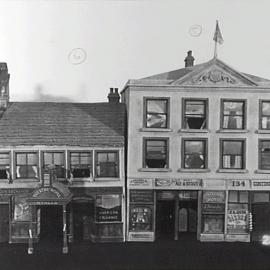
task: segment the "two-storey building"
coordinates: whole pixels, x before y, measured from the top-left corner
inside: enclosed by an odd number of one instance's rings
[[[29,243],[29,253],[33,253],[33,243],[49,240],[63,244],[63,253],[68,252],[68,242],[87,240],[92,242],[109,241],[125,241],[125,203],[124,199],[125,187],[124,153],[125,105],[118,102],[120,97],[117,89],[112,89],[108,95],[109,103],[65,103],[43,102],[9,102],[9,75],[6,63],[0,63],[0,69],[0,158],[0,241],[12,243]]]
[[[126,103],[128,124],[127,173],[127,241],[153,241],[159,238],[182,240],[190,237],[202,241],[249,241],[261,239],[262,235],[270,232],[270,81],[262,78],[237,71],[215,57],[207,63],[193,65],[194,59],[190,50],[185,60],[185,67],[180,69],[136,80],[129,80],[122,91],[122,100]]]

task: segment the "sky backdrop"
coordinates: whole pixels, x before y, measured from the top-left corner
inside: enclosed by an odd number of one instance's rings
[[[121,90],[128,79],[136,79],[184,67],[184,59],[188,50],[192,50],[197,64],[210,60],[214,53],[214,45],[213,36],[217,18],[225,42],[218,47],[218,58],[239,71],[252,74],[270,79],[270,0],[180,0],[176,1],[162,0],[88,1],[25,1],[8,1],[0,0],[0,62],[7,62],[11,76],[10,83],[10,93],[12,101],[31,101],[36,100],[90,102],[99,102],[106,101],[108,92],[110,87],[117,87]],[[195,32],[190,31],[194,25],[199,25],[199,31]],[[84,50],[72,54],[74,48],[81,48]]]

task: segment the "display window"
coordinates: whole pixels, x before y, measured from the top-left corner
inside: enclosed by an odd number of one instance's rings
[[[130,213],[129,230],[132,231],[151,231],[152,229],[152,224],[153,208],[149,206],[132,206],[130,209]]]
[[[210,214],[206,215],[203,215],[203,233],[212,234],[219,234],[224,232],[224,215],[215,215]]]

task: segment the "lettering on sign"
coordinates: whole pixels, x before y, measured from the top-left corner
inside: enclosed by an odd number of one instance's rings
[[[132,203],[136,202],[149,203],[153,203],[154,201],[154,194],[152,190],[130,190],[130,202]]]
[[[225,201],[225,192],[221,191],[204,191],[203,194],[203,202],[206,203],[224,203]]]
[[[259,189],[269,189],[270,187],[270,180],[253,180],[252,183],[252,188]]]
[[[180,187],[183,188],[200,188],[202,185],[202,180],[200,179],[155,179],[155,186],[160,187],[175,187],[176,189]]]
[[[152,183],[153,179],[135,178],[137,179],[129,179],[129,186],[136,186],[140,187],[138,186],[147,187],[152,187]]]
[[[37,190],[33,193],[32,197],[35,198],[39,197],[39,195],[46,192],[53,193],[55,195],[56,195],[57,198],[61,198],[63,197],[61,193],[55,189],[50,187],[43,187]]]

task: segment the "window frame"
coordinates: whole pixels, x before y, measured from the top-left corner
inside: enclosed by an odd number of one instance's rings
[[[94,151],[92,150],[78,150],[74,149],[76,150],[69,150],[67,154],[68,164],[68,169],[71,174],[71,153],[90,153],[92,160],[91,164],[90,165],[91,167],[90,176],[89,178],[87,177],[87,179],[92,179],[94,178],[95,163],[94,160]],[[80,180],[81,179],[85,179],[86,177],[73,177],[74,181]]]
[[[9,167],[9,172],[10,176],[9,174],[10,179],[12,179],[12,160],[11,151],[1,151],[0,154],[8,154],[9,156],[9,165],[8,163]],[[0,181],[6,180],[10,180],[9,179],[7,174],[7,178],[3,178],[1,179],[0,177]]]
[[[181,168],[187,170],[203,170],[208,169],[208,139],[206,138],[182,138],[181,147]],[[204,144],[204,167],[202,168],[186,168],[185,165],[185,142],[187,141],[202,141]]]
[[[116,179],[120,178],[120,155],[119,150],[106,150],[102,149],[104,150],[95,150],[94,153],[95,164],[94,162],[95,167],[94,171],[95,175],[95,179],[108,179],[112,178]],[[117,174],[116,176],[98,176],[97,172],[98,156],[99,153],[114,153],[116,154],[116,158]]]
[[[143,128],[150,129],[162,129],[160,130],[169,129],[170,127],[170,98],[168,97],[143,97]],[[147,113],[148,115],[147,108],[147,102],[152,100],[155,101],[160,101],[164,100],[167,102],[167,106],[166,107],[167,111],[165,115],[166,115],[166,127],[147,127]]]
[[[262,111],[263,107],[263,103],[266,102],[270,104],[270,100],[268,99],[260,99],[259,102],[259,130],[268,131],[270,132],[270,128],[263,128],[262,125],[262,121],[263,113]],[[270,119],[270,114],[269,117]]]
[[[269,169],[262,168],[262,154],[261,150],[262,144],[263,142],[268,141],[270,144],[270,139],[264,139],[260,138],[259,140],[258,138],[258,170],[265,171],[270,171],[270,167]]]
[[[169,138],[167,137],[144,137],[143,140],[143,147],[142,151],[143,155],[142,166],[143,169],[168,169],[169,167]],[[166,143],[166,167],[164,168],[147,168],[146,165],[146,151],[147,141],[165,141]]]
[[[190,130],[194,131],[199,130],[207,130],[209,126],[209,100],[206,98],[182,98],[182,122],[181,126],[183,130]],[[206,121],[205,126],[204,128],[200,129],[187,128],[185,125],[186,121],[185,122],[186,116],[186,102],[188,101],[203,101],[205,104],[205,110],[204,108],[205,117]]]
[[[13,164],[14,164],[13,171],[14,179],[19,180],[25,179],[27,180],[34,179],[39,181],[40,177],[40,160],[39,151],[35,150],[31,151],[25,151],[21,150],[23,151],[14,151]],[[17,177],[17,161],[16,163],[17,154],[36,154],[37,160],[36,164],[37,170],[37,177]]]
[[[220,108],[221,108],[220,113],[220,130],[241,131],[242,131],[246,129],[247,121],[247,99],[221,99],[221,103]],[[223,127],[224,123],[224,103],[226,102],[242,102],[243,104],[243,110],[242,119],[243,127],[241,128],[235,128],[233,129],[229,128],[225,128]]]
[[[246,139],[244,138],[221,138],[220,141],[220,165],[219,165],[221,170],[229,171],[231,170],[235,170],[239,171],[247,169],[246,168]],[[223,143],[226,142],[242,142],[242,164],[241,168],[224,168],[223,165],[223,155],[224,157],[223,150],[224,150]]]
[[[45,171],[45,159],[44,154],[47,153],[53,154],[55,153],[59,153],[63,154],[64,163],[63,166],[65,172],[64,173],[64,177],[60,177],[57,179],[63,179],[67,177],[66,169],[67,171],[66,164],[66,155],[64,150],[42,150],[41,153],[41,174],[43,178]]]

